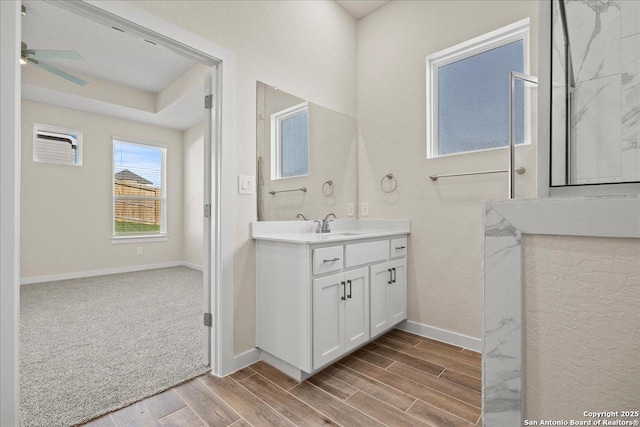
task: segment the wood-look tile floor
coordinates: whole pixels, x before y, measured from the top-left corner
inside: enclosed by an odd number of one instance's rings
[[[208,374],[85,424],[92,427],[161,426],[299,426],[340,425],[345,427],[358,426],[434,426],[466,426],[481,425],[481,405],[480,354],[471,351],[397,330],[388,333],[301,383],[290,378],[263,362],[258,362],[225,378],[218,378]]]

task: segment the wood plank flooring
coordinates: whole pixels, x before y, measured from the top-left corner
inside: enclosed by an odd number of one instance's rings
[[[393,427],[425,426],[440,427],[481,425],[481,404],[480,355],[472,351],[397,330],[393,330],[378,339],[330,366],[301,384],[263,362],[258,362],[225,378],[218,378],[208,374],[85,424],[90,427],[165,426],[189,427],[194,426],[270,427],[275,426],[383,426]]]

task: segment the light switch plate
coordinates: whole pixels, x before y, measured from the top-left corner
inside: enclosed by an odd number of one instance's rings
[[[352,217],[355,215],[355,208],[354,203],[348,203],[347,206],[347,216]]]
[[[251,195],[256,195],[256,178],[253,176],[248,176],[238,175],[238,194]]]
[[[365,202],[361,204],[361,212],[362,216],[369,216],[369,206],[368,202]]]

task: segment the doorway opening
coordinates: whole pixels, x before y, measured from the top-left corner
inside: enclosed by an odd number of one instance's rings
[[[221,159],[220,155],[221,147],[230,143],[229,132],[224,135],[220,127],[224,117],[225,124],[229,122],[229,116],[223,117],[221,109],[222,102],[221,97],[221,91],[222,87],[231,87],[228,79],[225,81],[222,77],[222,61],[210,54],[213,50],[215,54],[216,49],[197,49],[190,46],[188,33],[179,31],[174,28],[170,28],[169,35],[178,34],[177,40],[162,35],[161,31],[153,31],[154,24],[156,30],[160,28],[162,30],[162,25],[157,24],[162,21],[144,15],[140,21],[144,24],[152,23],[153,25],[146,27],[134,24],[140,16],[134,16],[133,8],[119,3],[110,5],[93,6],[78,2],[79,4],[61,4],[59,5],[71,10],[79,15],[107,25],[112,24],[125,32],[136,35],[145,37],[147,41],[153,42],[169,50],[174,49],[178,46],[188,57],[190,55],[202,61],[203,59],[207,60],[210,67],[208,74],[209,78],[206,87],[211,91],[205,95],[208,100],[208,105],[213,107],[205,111],[205,120],[209,117],[211,125],[208,129],[203,131],[203,139],[216,146],[208,148],[210,155],[203,154],[202,157],[207,158],[211,163],[209,170],[205,175],[205,179],[202,183],[203,187],[203,193],[207,191],[206,187],[212,188],[222,185],[220,178],[224,176],[229,177],[220,166]],[[212,296],[221,293],[219,286],[221,276],[225,274],[221,269],[212,270],[211,266],[215,267],[220,265],[218,259],[220,255],[225,255],[215,250],[221,246],[221,241],[224,237],[217,232],[220,230],[220,224],[228,214],[228,209],[223,209],[224,194],[215,194],[215,197],[203,198],[204,206],[211,206],[212,215],[207,215],[207,219],[204,224],[209,223],[209,227],[212,232],[208,234],[212,239],[212,243],[203,249],[203,256],[204,284],[203,288],[205,306],[202,310],[206,313],[210,313],[209,317],[214,325],[212,338],[208,338],[210,335],[211,328],[204,328],[205,343],[201,352],[198,356],[201,360],[211,363],[214,373],[223,374],[230,370],[228,354],[223,357],[217,357],[219,353],[224,353],[217,344],[220,336],[219,331],[222,330],[222,322],[218,320],[226,316],[216,306],[220,303],[217,299],[214,306],[212,303]],[[89,139],[85,133],[84,144],[84,152],[85,168],[88,164],[89,156],[87,149]],[[202,41],[192,36],[192,40],[196,46],[202,47]],[[16,116],[18,120],[20,119],[19,106],[20,104],[18,100],[16,107]],[[15,380],[14,384],[18,383],[17,366],[14,364]],[[113,166],[111,157],[107,161],[109,168]],[[94,273],[109,269],[102,269],[98,268],[91,271]],[[228,277],[229,263],[225,265],[226,274]],[[12,348],[17,348],[17,339],[14,340]],[[80,218],[74,217],[69,217],[70,222]],[[16,184],[14,188],[19,188],[19,182],[16,178]],[[16,292],[15,300],[19,300],[19,292]],[[5,366],[3,366],[3,383],[4,382]],[[111,169],[110,175],[118,173]],[[70,262],[78,261],[72,256]],[[229,330],[225,335],[229,341]],[[200,106],[202,106],[203,99],[200,97]],[[232,62],[226,62],[225,65],[232,65]],[[199,211],[202,217],[202,209],[201,205]],[[52,76],[56,78],[60,77],[60,74]],[[19,88],[16,88],[19,97],[20,92]],[[200,317],[200,325],[202,325],[202,317]],[[27,234],[23,228],[22,234]],[[12,320],[17,320],[15,314]],[[225,54],[221,55],[224,61]],[[207,125],[202,125],[205,130]],[[210,289],[213,282],[214,288]],[[16,82],[21,81],[17,77]],[[18,283],[15,283],[17,291]],[[5,419],[3,412],[3,423]],[[208,174],[209,179],[205,180]],[[226,225],[233,225],[227,222]],[[45,273],[39,276],[46,276]],[[221,211],[225,215],[220,215]],[[214,217],[214,222],[210,219]],[[5,389],[3,384],[3,394]],[[107,205],[110,211],[111,208]]]

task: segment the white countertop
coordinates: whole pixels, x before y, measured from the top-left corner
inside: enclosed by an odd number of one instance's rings
[[[402,235],[410,233],[410,220],[336,220],[331,223],[331,233],[315,233],[317,224],[311,221],[276,221],[256,222],[252,223],[252,238],[258,240],[265,240],[304,244],[317,244],[331,242],[340,242]]]

